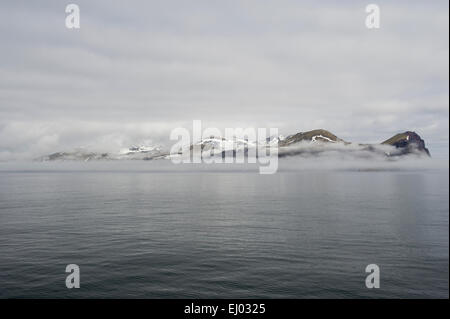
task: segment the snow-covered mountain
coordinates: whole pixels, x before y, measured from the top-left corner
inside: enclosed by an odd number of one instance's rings
[[[142,160],[165,159],[191,152],[200,152],[202,157],[221,156],[235,156],[241,152],[245,154],[251,151],[264,149],[277,146],[279,157],[294,156],[315,156],[329,152],[357,154],[363,157],[376,154],[385,157],[395,157],[408,154],[425,155],[430,155],[424,141],[417,133],[410,131],[398,134],[379,144],[360,144],[347,142],[326,130],[318,129],[305,132],[301,132],[286,136],[272,136],[260,141],[250,141],[246,139],[228,139],[221,137],[212,136],[182,147],[177,154],[169,154],[168,148],[158,145],[151,145],[145,144],[133,146],[113,152],[98,152],[79,149],[72,151],[57,152],[39,158],[40,161],[67,160],[79,161],[102,160],[116,160],[133,159]]]
[[[141,145],[139,146],[132,146],[128,148],[122,149],[120,150],[119,154],[129,155],[134,154],[143,153],[147,153],[160,152],[162,147],[160,145],[152,146]]]
[[[315,156],[330,152],[344,154],[352,154],[358,157],[364,158],[376,155],[389,158],[405,155],[430,156],[429,150],[425,147],[425,143],[417,133],[408,131],[407,132],[398,134],[387,140],[379,144],[369,144],[351,143],[343,140],[327,130],[319,129],[310,131],[297,133],[289,136],[279,143],[279,157],[304,155],[305,156]]]
[[[164,156],[166,152],[163,150],[163,146],[159,145],[135,145],[128,148],[121,149],[117,155],[111,155],[117,159],[139,159],[146,160]]]
[[[39,161],[53,161],[57,160],[64,161],[80,161],[103,160],[116,160],[133,159],[144,160],[162,157],[167,154],[165,153],[161,145],[134,145],[130,147],[121,149],[116,152],[96,152],[82,148],[78,148],[74,150],[58,152],[43,156],[37,159]]]
[[[346,143],[345,141],[339,138],[335,135],[328,131],[323,129],[318,129],[314,130],[305,132],[301,132],[288,136],[280,142],[280,147],[292,145],[301,142],[328,142],[335,143],[339,142]]]

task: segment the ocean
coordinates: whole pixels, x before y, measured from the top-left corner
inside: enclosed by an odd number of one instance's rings
[[[293,166],[282,168],[274,175],[261,175],[254,169],[218,166],[188,165],[173,166],[151,162],[130,161],[126,163],[62,163],[0,164],[0,298],[449,298],[449,186],[448,167],[420,169],[412,167],[375,168],[355,166],[298,169]],[[67,264],[77,264],[80,269],[80,289],[68,289],[65,284]],[[380,268],[380,288],[367,289],[365,267],[374,263]]]

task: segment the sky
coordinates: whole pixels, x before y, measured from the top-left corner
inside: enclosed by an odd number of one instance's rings
[[[0,161],[28,159],[58,151],[69,151],[75,148],[113,150],[137,144],[168,143],[171,130],[177,127],[192,128],[192,120],[201,120],[204,128],[275,127],[284,135],[320,128],[326,129],[345,140],[364,143],[379,143],[397,133],[412,129],[423,138],[433,157],[449,159],[449,1],[267,1],[263,0],[145,1],[2,1],[0,8]],[[380,6],[380,29],[368,29],[365,24],[366,16],[365,8],[370,2]],[[80,29],[67,29],[65,8],[70,2],[80,6]]]

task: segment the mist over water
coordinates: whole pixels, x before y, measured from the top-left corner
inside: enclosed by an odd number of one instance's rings
[[[400,171],[449,170],[449,159],[431,158],[426,156],[406,155],[399,157],[387,158],[378,154],[366,153],[369,155],[364,157],[359,153],[351,153],[327,151],[322,154],[306,156],[289,156],[278,159],[278,171],[301,171],[308,170],[312,171],[321,170],[329,171],[344,170],[377,170]],[[46,161],[42,162],[34,161],[18,161],[0,162],[0,171],[74,171],[146,171],[153,172],[165,171],[175,173],[179,172],[218,171],[242,171],[257,172],[260,165],[266,165],[258,163],[254,164],[246,162],[242,163],[235,162],[230,164],[224,163],[188,163],[174,164],[170,159],[148,160],[104,160],[82,161]]]
[[[377,1],[380,28],[369,27],[367,4],[353,1],[98,1],[77,0],[81,24],[80,29],[67,26],[69,10],[61,1],[0,1],[0,298],[373,298],[449,298],[449,1]],[[182,158],[185,149],[222,158],[227,154],[249,155],[249,149],[266,151],[276,144],[280,153],[267,164],[248,164],[176,164],[165,157]],[[77,264],[81,271],[81,289],[66,289],[66,265]],[[377,264],[381,270],[380,289],[366,289],[366,265]],[[433,157],[413,155],[418,149]],[[227,146],[215,153],[214,145]],[[238,127],[246,130],[241,139]],[[230,143],[233,134],[239,143]],[[260,137],[263,127],[268,134]]]
[[[282,158],[279,162],[279,171],[272,175],[259,175],[257,165],[193,164],[175,165],[168,161],[131,161],[0,163],[0,297],[71,298],[75,297],[176,298],[330,298],[429,297],[448,298],[449,204],[448,161],[426,160],[405,160],[394,162],[340,161],[335,158],[319,159]],[[81,288],[68,290],[65,286],[65,266],[72,263],[79,264],[81,272]],[[365,288],[365,267],[373,262],[380,266],[381,273],[381,289]]]

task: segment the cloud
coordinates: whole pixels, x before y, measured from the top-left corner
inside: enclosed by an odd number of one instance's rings
[[[0,26],[2,46],[0,53],[0,152],[10,157],[31,155],[37,152],[84,145],[87,141],[112,144],[133,143],[143,139],[166,139],[171,129],[198,119],[219,127],[255,126],[262,127],[275,125],[285,134],[317,128],[325,128],[345,139],[363,142],[381,141],[400,131],[416,130],[430,146],[431,152],[448,158],[448,1],[398,2],[378,1],[381,8],[381,30],[369,30],[364,27],[365,13],[363,4],[346,1],[338,2],[290,1],[170,1],[166,2],[154,1],[77,1],[81,10],[81,30],[67,30],[64,25],[64,5],[58,1],[33,2],[15,1],[0,4]]]

